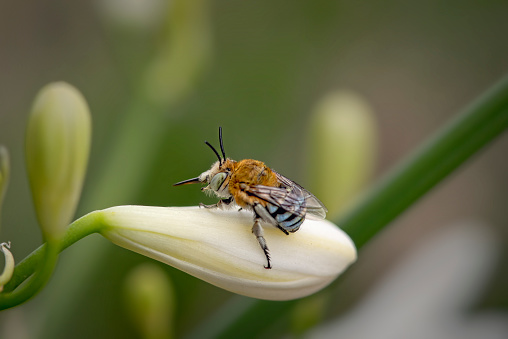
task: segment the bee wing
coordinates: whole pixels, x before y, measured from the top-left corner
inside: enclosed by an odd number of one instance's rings
[[[305,200],[303,196],[297,192],[280,187],[276,187],[259,185],[249,186],[248,193],[257,197],[267,202],[276,207],[281,207],[285,211],[289,212],[297,216],[304,217],[306,213],[305,204],[304,205]]]
[[[275,173],[279,181],[286,187],[277,187],[258,185],[252,186],[248,188],[249,193],[275,206],[281,207],[284,210],[302,218],[306,216],[322,219],[326,216],[327,209],[313,194],[306,190],[301,186],[276,172]]]
[[[295,188],[299,189],[302,193],[305,199],[306,204],[307,212],[311,218],[314,217],[316,219],[322,219],[326,217],[327,209],[321,201],[310,192],[297,183],[279,173],[274,171],[278,179],[284,186],[295,189]]]

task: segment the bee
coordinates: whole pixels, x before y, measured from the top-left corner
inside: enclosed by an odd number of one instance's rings
[[[251,159],[236,161],[226,157],[223,145],[222,128],[219,126],[219,140],[222,157],[212,145],[205,140],[205,144],[210,147],[219,160],[212,164],[211,168],[194,178],[175,183],[173,186],[196,183],[205,183],[208,185],[201,191],[210,192],[220,199],[216,205],[205,205],[200,202],[200,207],[211,208],[223,208],[236,205],[254,213],[254,223],[251,231],[256,237],[267,261],[266,269],[272,269],[269,251],[264,235],[261,221],[273,225],[287,235],[298,231],[306,217],[313,217],[320,220],[326,216],[327,210],[323,203],[311,193],[298,184],[273,170],[260,161]]]

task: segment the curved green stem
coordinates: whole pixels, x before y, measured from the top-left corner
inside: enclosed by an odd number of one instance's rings
[[[19,305],[38,293],[46,284],[49,280],[56,265],[59,251],[58,252],[59,245],[55,242],[47,242],[43,249],[40,261],[41,265],[37,267],[37,271],[31,277],[27,283],[14,292],[9,292],[0,294],[0,310],[5,309]]]
[[[50,241],[42,245],[23,260],[16,266],[11,280],[4,287],[4,292],[0,294],[0,310],[12,307],[20,304],[32,297],[39,292],[49,279],[56,264],[59,253],[77,241],[90,234],[98,232],[102,225],[99,212],[95,211],[86,215],[72,223],[61,240],[57,242]],[[15,289],[29,278],[31,279],[19,289]]]

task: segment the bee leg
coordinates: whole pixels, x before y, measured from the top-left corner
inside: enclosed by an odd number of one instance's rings
[[[288,231],[283,228],[279,225],[276,226],[284,233],[284,234],[289,235]]]
[[[267,261],[267,266],[264,266],[265,269],[271,269],[270,257],[268,248],[264,237],[263,234],[264,233],[260,223],[260,219],[255,219],[254,224],[252,228],[252,232],[256,237],[266,257]]]
[[[229,198],[225,199],[220,199],[217,204],[210,205],[206,205],[202,203],[199,204],[199,206],[204,208],[211,209],[218,208],[222,209],[226,206],[230,205],[233,199],[232,198]]]
[[[207,209],[212,209],[217,208],[219,207],[219,203],[211,205],[207,205],[203,203],[199,203],[199,206]]]

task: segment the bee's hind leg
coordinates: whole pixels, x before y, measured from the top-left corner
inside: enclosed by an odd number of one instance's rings
[[[260,219],[256,218],[254,222],[254,224],[252,228],[252,232],[256,237],[266,257],[267,261],[267,266],[264,266],[265,269],[272,269],[271,265],[269,251],[267,246],[266,241],[263,235],[263,229],[260,223]]]

